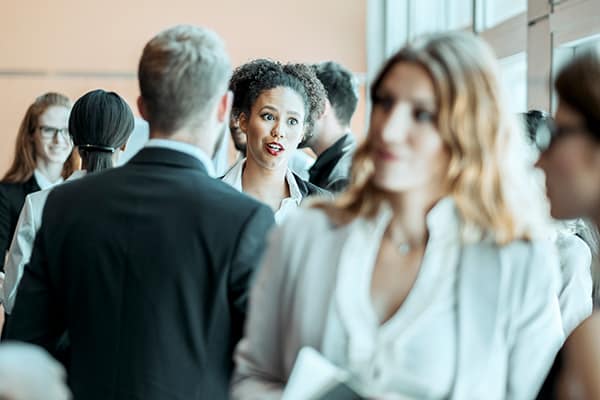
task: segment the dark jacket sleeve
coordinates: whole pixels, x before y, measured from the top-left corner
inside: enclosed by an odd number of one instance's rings
[[[11,238],[11,231],[10,233],[11,226],[10,207],[6,191],[5,185],[0,185],[0,271],[4,271],[4,264],[6,253],[10,244]]]
[[[242,336],[247,307],[248,294],[252,281],[254,273],[260,264],[263,253],[265,249],[267,234],[274,224],[274,215],[270,208],[261,204],[255,209],[244,223],[235,248],[229,278],[229,298],[233,322],[232,331],[233,337],[237,340]]]

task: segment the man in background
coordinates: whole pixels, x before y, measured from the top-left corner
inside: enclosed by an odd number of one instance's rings
[[[327,92],[327,97],[325,110],[321,118],[316,121],[312,136],[308,139],[307,144],[318,157],[309,171],[309,181],[314,184],[332,192],[338,192],[346,188],[348,184],[353,154],[356,148],[356,142],[350,129],[351,119],[357,107],[358,99],[358,85],[351,72],[336,62],[325,62],[313,66],[317,76],[324,86]]]

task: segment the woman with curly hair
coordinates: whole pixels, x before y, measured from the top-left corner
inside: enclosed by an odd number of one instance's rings
[[[279,398],[285,387],[307,389],[325,377],[302,361],[316,359],[306,347],[315,349],[330,363],[346,371],[348,386],[366,398],[466,399],[529,399],[535,396],[564,337],[557,295],[559,269],[552,243],[537,238],[544,236],[545,219],[542,195],[531,183],[532,165],[526,165],[524,142],[518,124],[501,99],[495,58],[485,43],[471,34],[457,32],[428,36],[402,49],[386,63],[370,90],[373,104],[368,137],[355,155],[350,186],[338,199],[302,209],[274,232],[251,294],[245,335],[235,351],[237,368],[232,383],[233,399]],[[310,379],[298,381],[303,365],[313,371]],[[304,398],[313,398],[314,393],[304,392]],[[291,372],[299,356],[298,370]]]
[[[230,89],[235,93],[232,110],[233,118],[238,120],[239,127],[247,135],[246,158],[241,160],[232,167],[222,179],[235,188],[254,197],[270,206],[274,210],[276,222],[281,223],[289,213],[299,205],[305,197],[316,195],[326,195],[327,192],[303,180],[288,168],[289,161],[307,132],[311,131],[314,122],[324,110],[325,90],[310,67],[303,64],[283,64],[265,59],[258,59],[242,65],[235,70],[230,82]]]

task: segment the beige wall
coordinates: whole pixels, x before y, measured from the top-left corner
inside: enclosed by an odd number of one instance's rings
[[[26,108],[36,96],[46,91],[60,91],[75,99],[87,91],[98,88],[116,91],[126,98],[134,110],[138,89],[135,75],[138,59],[145,42],[161,29],[179,23],[199,24],[214,29],[225,39],[235,65],[260,56],[285,61],[314,62],[324,60],[336,60],[357,73],[366,72],[365,29],[367,0],[194,0],[126,0],[83,1],[71,0],[0,0],[0,24],[2,31],[0,38],[0,128],[0,173],[3,174],[12,158],[16,131]],[[354,131],[361,135],[364,128],[364,97],[353,122]]]

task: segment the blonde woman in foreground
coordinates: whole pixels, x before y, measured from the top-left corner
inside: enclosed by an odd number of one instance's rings
[[[535,212],[545,208],[528,179],[530,172],[519,152],[521,134],[501,99],[493,54],[479,39],[467,33],[449,33],[425,38],[401,50],[384,65],[371,90],[373,105],[368,138],[355,155],[351,187],[338,200],[301,210],[274,233],[251,295],[245,336],[236,350],[237,369],[232,384],[233,399],[280,398],[300,349],[306,346],[316,349],[327,360],[350,373],[354,388],[367,398],[440,398],[530,399],[535,396],[564,338],[557,296],[559,273],[555,251],[549,242],[535,240],[542,235],[544,216]]]

